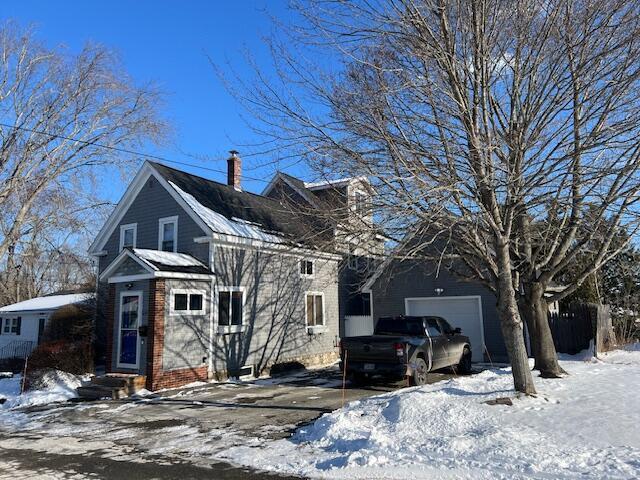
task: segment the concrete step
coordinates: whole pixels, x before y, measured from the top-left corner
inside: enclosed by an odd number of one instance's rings
[[[144,388],[146,383],[146,377],[141,375],[108,374],[106,375],[96,376],[92,378],[91,383],[98,385],[116,388],[127,388],[131,394],[132,394]]]
[[[96,385],[89,385],[85,386],[81,386],[77,388],[77,392],[80,398],[96,400],[102,398],[119,399],[124,398],[128,396],[128,392],[126,388],[118,388]]]
[[[124,398],[136,393],[145,387],[146,381],[146,377],[141,375],[115,374],[109,374],[92,377],[90,381],[86,382],[80,387],[77,390],[79,397],[87,399],[111,398],[116,399]]]
[[[129,386],[129,380],[125,377],[120,377],[108,376],[96,376],[91,379],[91,384],[98,385],[108,387],[116,387],[120,388]]]

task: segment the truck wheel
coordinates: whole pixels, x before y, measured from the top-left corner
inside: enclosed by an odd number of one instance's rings
[[[413,386],[419,386],[427,384],[428,374],[428,367],[425,361],[421,358],[417,358],[415,361],[415,366],[413,374],[410,379]]]
[[[471,373],[472,369],[471,361],[472,357],[471,350],[467,347],[465,347],[462,354],[461,359],[459,363],[457,368],[458,372],[463,374],[467,374]]]
[[[359,373],[351,373],[348,377],[352,386],[362,386],[366,384],[367,382],[367,377],[365,374]]]

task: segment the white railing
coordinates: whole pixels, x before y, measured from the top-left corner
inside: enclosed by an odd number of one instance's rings
[[[372,335],[374,327],[373,324],[373,318],[370,316],[350,315],[346,315],[344,325],[344,337],[361,336]]]

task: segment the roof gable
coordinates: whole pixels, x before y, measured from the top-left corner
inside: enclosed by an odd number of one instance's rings
[[[289,187],[295,192],[304,200],[314,207],[319,207],[320,203],[316,195],[305,186],[305,182],[297,178],[279,171],[273,178],[269,184],[262,193],[262,195],[266,196],[278,187],[278,185],[283,184]]]

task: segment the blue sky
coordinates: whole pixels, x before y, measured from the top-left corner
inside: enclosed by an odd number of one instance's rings
[[[252,0],[236,1],[119,0],[97,1],[80,1],[22,0],[3,3],[3,19],[14,19],[22,26],[34,25],[37,38],[51,46],[64,45],[73,53],[88,41],[100,43],[118,52],[126,69],[137,82],[155,81],[168,95],[165,113],[174,129],[173,142],[159,149],[149,148],[148,153],[225,170],[227,151],[233,148],[247,152],[242,146],[258,140],[242,118],[242,109],[226,91],[212,69],[207,56],[223,66],[229,60],[240,75],[252,75],[251,69],[244,62],[243,55],[246,50],[266,67],[270,65],[263,38],[273,30],[270,15],[286,21],[289,15],[285,1]],[[256,168],[270,158],[244,158],[246,176],[268,179],[275,169],[273,165]],[[226,181],[225,175],[186,167],[177,167],[220,181]],[[248,179],[243,183],[246,190],[261,191],[266,183]],[[113,200],[117,200],[125,187],[124,182],[119,179],[112,182]],[[212,156],[211,164],[186,156],[183,152]],[[305,176],[301,166],[287,169],[290,173]]]

